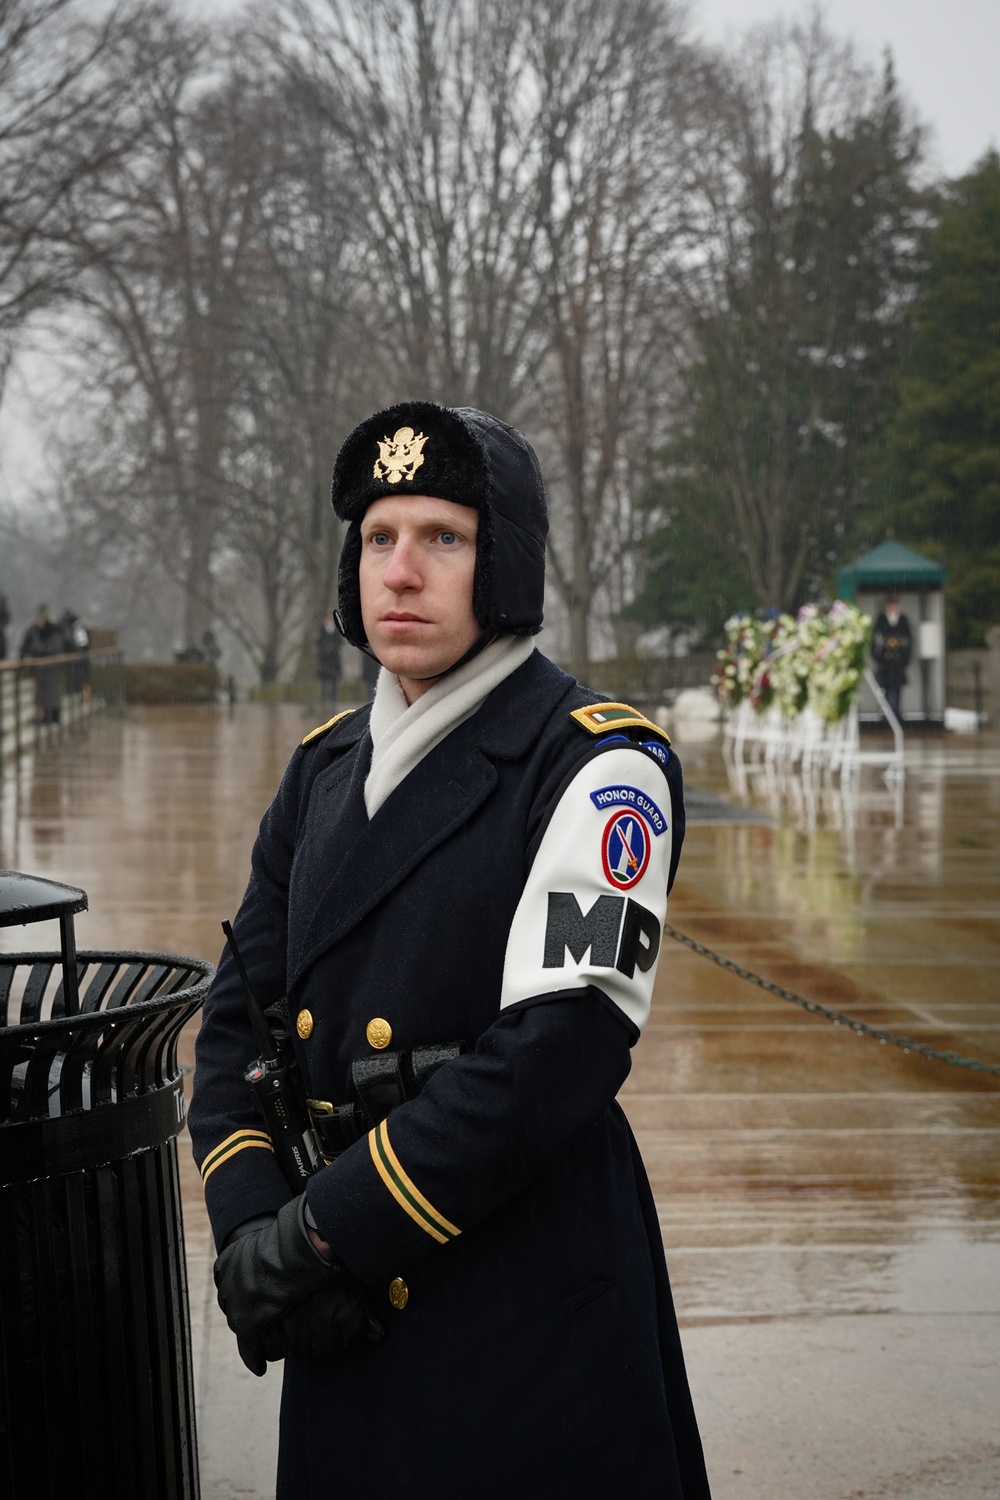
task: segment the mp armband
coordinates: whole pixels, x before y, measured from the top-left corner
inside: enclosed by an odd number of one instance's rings
[[[648,1015],[666,905],[672,841],[670,790],[662,761],[645,747],[617,741],[588,756],[563,786],[548,814],[512,925],[505,956],[501,1009],[556,991],[597,987],[616,1005],[634,1035],[640,1033]]]

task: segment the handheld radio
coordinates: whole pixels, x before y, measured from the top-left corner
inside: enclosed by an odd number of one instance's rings
[[[282,1028],[272,1028],[253,991],[229,921],[223,921],[221,925],[243,987],[252,1029],[261,1055],[246,1068],[244,1077],[264,1122],[278,1161],[290,1185],[298,1191],[321,1163],[309,1121],[299,1071],[287,1032]]]

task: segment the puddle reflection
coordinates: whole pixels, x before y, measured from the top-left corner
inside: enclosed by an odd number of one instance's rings
[[[701,1321],[873,1310],[996,1311],[1000,1292],[1000,1079],[918,1059],[833,1028],[675,948],[662,959],[652,1033],[645,1039],[624,1098],[650,1161],[678,1300],[689,1318]],[[908,743],[906,781],[888,786],[873,768],[844,782],[727,767],[718,738],[687,744],[679,733],[678,747],[692,785],[771,815],[772,826],[721,822],[691,828],[670,918],[678,927],[757,972],[848,1014],[946,1050],[1000,1062],[1000,739],[985,735],[967,747],[939,740]]]
[[[622,1096],[650,1168],[681,1313],[700,1321],[870,1310],[1000,1311],[1000,1080],[920,1060],[833,1028],[667,942],[661,963],[651,1020]],[[691,787],[758,808],[773,821],[741,824],[717,818],[691,826],[669,918],[682,930],[782,984],[870,1022],[955,1051],[1000,1061],[1000,742],[984,735],[967,748],[946,741],[909,743],[906,781],[888,788],[871,769],[846,785],[728,778],[718,736],[687,744],[678,743]],[[219,921],[239,904],[256,827],[290,753],[310,723],[296,706],[240,705],[233,709],[138,710],[126,721],[98,720],[65,743],[23,760],[0,779],[0,863],[85,887],[92,907],[77,923],[80,947],[147,947],[214,958],[220,949]],[[24,948],[21,929],[0,930],[0,948]],[[199,1193],[195,1175],[183,1167],[187,1193]]]

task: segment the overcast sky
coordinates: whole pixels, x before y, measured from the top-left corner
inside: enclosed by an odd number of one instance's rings
[[[931,167],[943,175],[958,175],[967,170],[990,146],[1000,147],[1000,0],[827,0],[820,7],[833,34],[854,39],[862,56],[877,62],[888,45],[894,55],[899,81],[923,120],[932,127]],[[737,36],[746,26],[782,17],[793,19],[807,16],[813,7],[808,3],[781,4],[781,0],[687,0],[692,29],[713,43]],[[231,13],[239,8],[242,0],[189,0],[199,12]]]
[[[892,50],[901,87],[931,130],[928,162],[934,174],[953,176],[968,170],[990,145],[1000,147],[1000,0],[828,0],[823,9],[833,34],[854,39],[861,55],[877,63],[886,45]],[[42,444],[22,382],[13,379],[0,412],[0,502],[22,499],[32,480],[40,480]],[[808,15],[809,6],[773,4],[773,0],[689,0],[692,29],[712,43],[735,39],[744,27],[780,16],[792,19]],[[240,0],[189,0],[196,13],[232,13]],[[36,390],[45,372],[29,362],[24,372]],[[107,0],[92,0],[103,8]]]
[[[1000,0],[828,0],[822,8],[833,34],[854,39],[862,55],[876,61],[887,45],[893,54],[900,83],[922,119],[932,127],[931,165],[945,175],[957,175],[967,170],[991,145],[1000,147]],[[780,14],[792,19],[809,13],[806,6],[773,4],[771,0],[692,0],[690,13],[694,28],[710,41],[721,41],[750,24],[769,20]]]
[[[946,176],[964,173],[991,144],[1000,148],[1000,0],[828,0],[820,6],[834,35],[854,39],[862,56],[877,63],[887,45],[892,50],[900,83],[924,121],[933,127],[931,167]],[[806,17],[814,7],[809,2],[784,4],[779,0],[686,0],[693,30],[712,42],[723,42],[747,26],[781,17],[792,19]],[[196,13],[230,14],[241,7],[242,0],[187,0]]]

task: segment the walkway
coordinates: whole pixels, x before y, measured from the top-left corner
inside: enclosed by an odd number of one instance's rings
[[[819,1022],[667,942],[651,1020],[622,1097],[638,1134],[656,1192],[716,1500],[997,1499],[1000,1470],[1000,1081],[909,1057]],[[792,988],[865,1019],[954,1050],[1000,1061],[1000,741],[985,738],[915,742],[899,802],[872,777],[856,802],[776,787],[756,805],[767,818],[729,823],[716,803],[700,800],[703,821],[691,827],[670,919],[681,929]],[[136,711],[127,721],[96,720],[87,733],[24,760],[0,789],[0,863],[84,885],[92,910],[77,921],[80,946],[148,947],[216,956],[220,921],[238,905],[257,821],[306,722],[295,707]],[[271,1496],[278,1377],[246,1374],[213,1302],[210,1243],[195,1172],[182,1142],[205,1500]],[[680,746],[692,787],[729,798],[717,739]],[[0,934],[6,948],[22,940],[16,929]]]

